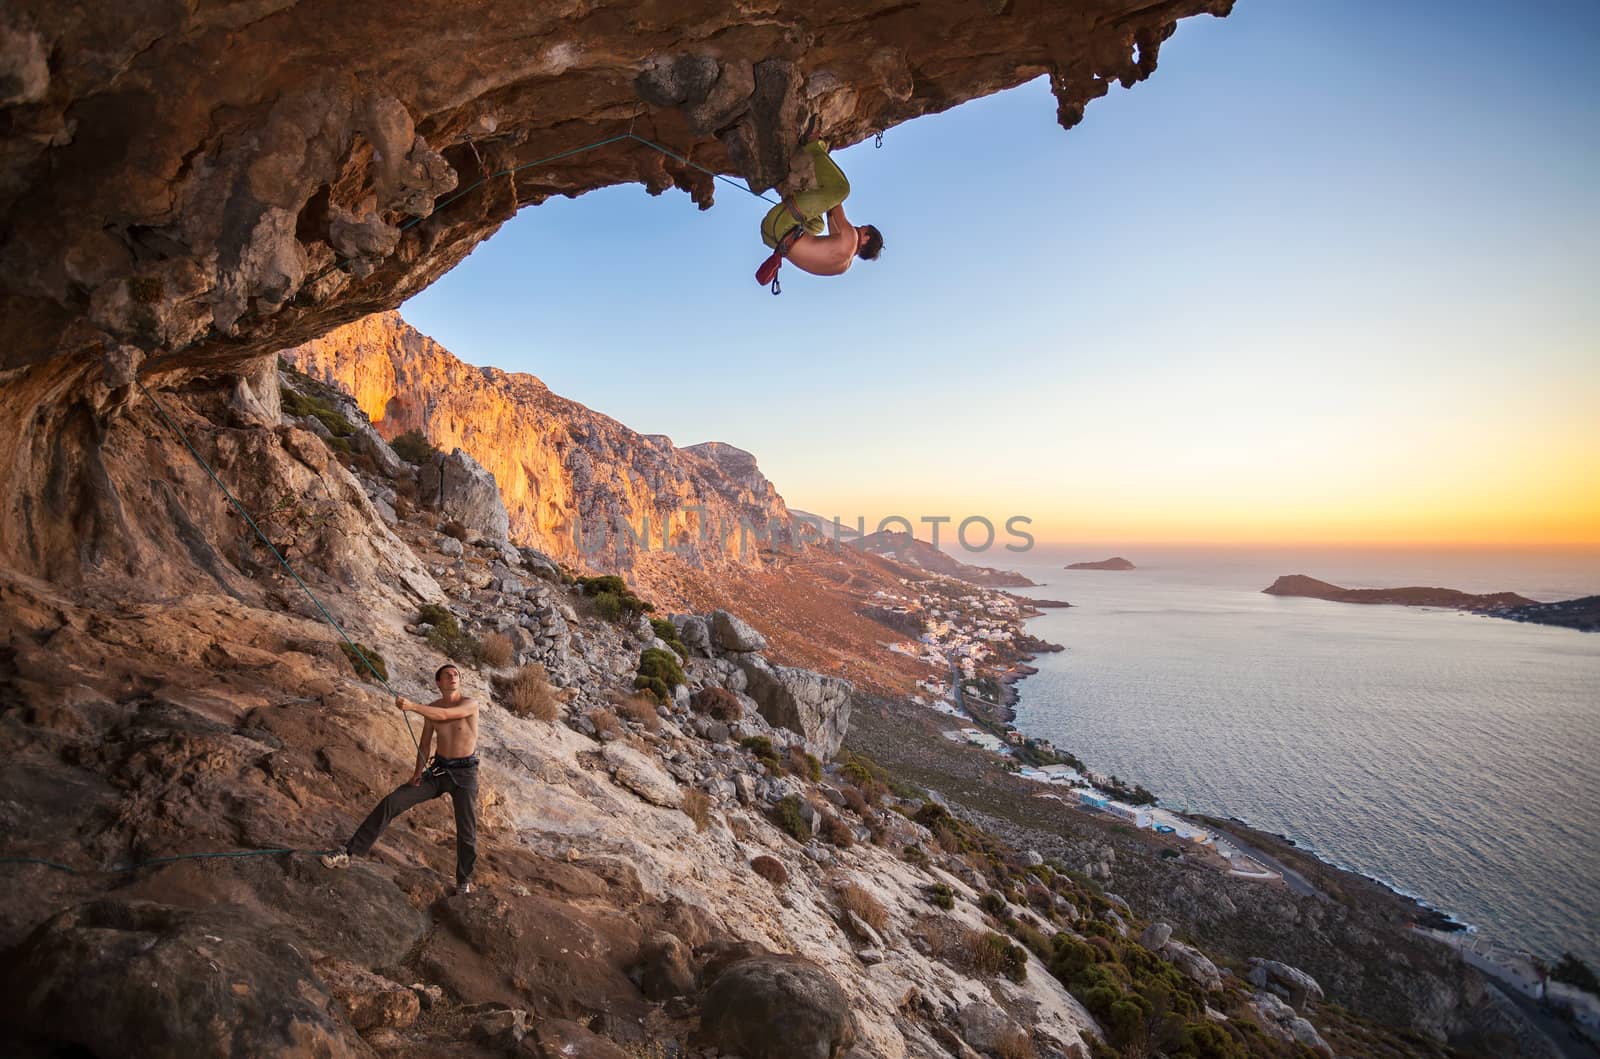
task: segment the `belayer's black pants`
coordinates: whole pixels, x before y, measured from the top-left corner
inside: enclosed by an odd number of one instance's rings
[[[455,759],[472,761],[467,766],[443,759],[435,759],[416,786],[404,783],[384,798],[359,827],[345,848],[353,855],[365,855],[391,822],[410,808],[448,793],[451,798],[455,817],[457,853],[456,880],[459,885],[470,880],[476,858],[476,804],[478,788],[478,767],[475,759]]]

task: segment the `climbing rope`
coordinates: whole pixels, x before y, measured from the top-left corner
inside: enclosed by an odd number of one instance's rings
[[[199,452],[179,425],[166,411],[139,379],[135,377],[135,384],[156,410],[159,416],[177,436],[238,513],[246,522],[283,568],[311,601],[326,621],[350,647],[354,657],[359,658],[377,681],[392,695],[400,697],[359,646],[354,642],[288,562],[242,505],[227,488],[210,465]],[[402,712],[402,717],[414,744],[420,749],[420,744],[408,717]]]

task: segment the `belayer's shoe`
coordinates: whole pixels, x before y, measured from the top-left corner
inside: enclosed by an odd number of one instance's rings
[[[333,852],[322,854],[319,859],[323,866],[330,869],[343,869],[348,868],[350,861],[350,854],[344,850],[338,850]]]
[[[455,895],[459,896],[464,895],[468,895],[474,892],[475,888],[471,881],[457,884],[454,891]]]

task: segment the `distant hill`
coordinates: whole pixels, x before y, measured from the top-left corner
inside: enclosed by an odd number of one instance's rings
[[[1495,616],[1517,621],[1538,623],[1565,627],[1587,632],[1600,632],[1600,594],[1567,600],[1545,603],[1535,603],[1498,612]]]
[[[1136,569],[1135,565],[1130,561],[1121,557],[1113,557],[1103,560],[1068,564],[1064,569],[1075,570],[1125,571]]]
[[[1512,592],[1473,594],[1451,589],[1434,587],[1408,587],[1381,589],[1349,589],[1300,574],[1282,576],[1262,592],[1271,595],[1314,598],[1338,602],[1442,607],[1473,611],[1499,611],[1535,604],[1538,602]]]
[[[912,537],[908,532],[881,531],[848,541],[848,545],[872,554],[892,559],[905,565],[959,579],[978,586],[995,588],[1028,587],[1036,584],[1020,573],[962,563],[931,544]]]

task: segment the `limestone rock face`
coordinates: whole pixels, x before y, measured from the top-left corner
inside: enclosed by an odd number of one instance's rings
[[[447,518],[460,522],[473,536],[493,541],[507,541],[509,534],[509,520],[494,477],[469,455],[458,448],[447,454],[442,453],[421,468],[419,475],[420,499],[424,504],[441,512]]]
[[[612,570],[630,568],[643,551],[675,550],[694,563],[716,558],[759,563],[753,540],[791,521],[785,504],[748,453],[717,442],[678,449],[663,435],[640,435],[612,419],[555,394],[534,376],[468,365],[391,313],[372,315],[284,353],[298,369],[349,394],[385,438],[418,429],[441,449],[460,448],[490,472],[504,501],[512,538],[569,564]]]
[[[605,746],[604,757],[614,770],[617,781],[652,804],[674,808],[683,800],[681,791],[671,778],[642,753],[620,743],[610,743]]]
[[[735,1053],[755,1059],[836,1059],[856,1040],[856,1030],[850,1009],[837,983],[817,965],[798,957],[772,955],[755,957],[732,963],[715,978],[705,996],[702,1011],[702,1032],[708,1041],[725,1053]]]
[[[838,750],[848,729],[853,685],[846,680],[795,667],[772,665],[754,654],[740,666],[748,681],[748,693],[769,723],[787,728],[803,735],[824,758],[831,758]]]

